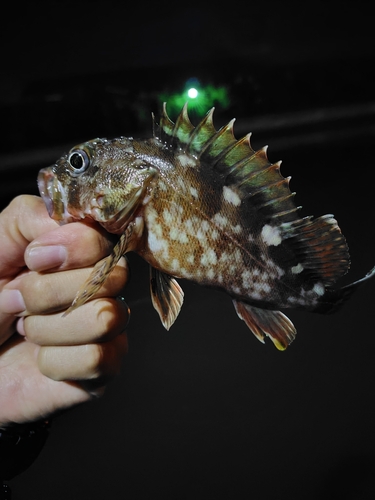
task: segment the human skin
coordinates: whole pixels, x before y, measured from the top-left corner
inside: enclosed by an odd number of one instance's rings
[[[21,195],[13,200],[0,214],[0,425],[3,429],[14,423],[25,423],[47,418],[55,413],[102,395],[106,385],[119,371],[123,357],[127,350],[127,340],[124,330],[129,318],[129,310],[124,302],[116,299],[127,281],[128,271],[126,261],[123,257],[104,285],[90,301],[63,317],[63,313],[70,305],[78,289],[87,278],[96,263],[110,252],[113,244],[109,235],[97,225],[81,222],[60,226],[50,218],[41,199],[35,196]]]

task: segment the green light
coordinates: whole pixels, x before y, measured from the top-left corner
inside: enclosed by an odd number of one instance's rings
[[[158,95],[160,102],[167,102],[169,114],[174,115],[180,112],[185,103],[189,102],[189,110],[190,116],[195,116],[199,117],[204,115],[212,106],[219,105],[221,109],[225,109],[229,107],[230,103],[230,99],[226,87],[222,86],[206,85],[202,85],[195,77],[187,81],[184,89],[179,92],[163,92]]]
[[[190,88],[187,92],[189,98],[193,98],[194,99],[198,97],[198,90],[194,88]]]

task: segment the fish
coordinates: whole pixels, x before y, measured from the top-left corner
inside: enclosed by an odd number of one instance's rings
[[[347,273],[350,263],[348,246],[335,218],[330,214],[317,217],[300,215],[301,207],[296,205],[289,186],[290,178],[282,175],[280,169],[281,162],[273,163],[269,161],[266,147],[256,150],[251,147],[250,133],[237,140],[234,134],[234,119],[217,130],[213,121],[214,108],[195,126],[191,123],[186,103],[174,122],[169,118],[165,102],[158,121],[152,113],[153,137],[141,140],[122,136],[112,139],[97,138],[75,146],[52,166],[40,170],[38,177],[39,191],[50,216],[62,225],[88,218],[98,222],[105,230],[119,236],[111,254],[96,264],[89,279],[82,285],[66,314],[88,301],[101,287],[121,257],[129,252],[135,252],[150,264],[150,297],[164,327],[169,330],[178,316],[183,303],[184,293],[177,280],[184,279],[227,292],[238,315],[261,343],[268,336],[279,350],[285,350],[297,335],[293,322],[279,309],[302,309],[314,312],[328,313],[337,310],[358,287],[375,275],[375,267],[361,279],[340,288],[334,288],[335,282]]]

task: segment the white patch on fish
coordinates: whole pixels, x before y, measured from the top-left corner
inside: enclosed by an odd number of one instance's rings
[[[237,207],[241,204],[241,200],[237,193],[232,189],[227,186],[223,186],[223,196],[226,201],[231,204]]]
[[[190,192],[191,194],[194,198],[198,198],[198,193],[197,189],[191,186],[190,188]]]
[[[267,224],[263,226],[261,234],[262,239],[266,245],[271,246],[277,246],[281,244],[282,240],[281,234],[279,228]]]
[[[294,274],[298,274],[302,272],[304,268],[299,262],[297,265],[292,267],[291,270],[292,273]]]
[[[325,292],[325,288],[323,284],[321,283],[316,283],[313,288],[313,290],[317,295],[322,296],[323,296]]]
[[[189,156],[185,154],[181,154],[177,157],[180,163],[183,167],[195,167],[196,165],[196,163],[194,159]]]

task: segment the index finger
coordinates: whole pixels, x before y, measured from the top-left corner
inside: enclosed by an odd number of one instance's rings
[[[74,222],[66,225],[56,227],[52,230],[40,235],[30,243],[25,252],[25,262],[30,270],[39,272],[48,270],[51,271],[60,271],[85,267],[95,264],[110,253],[113,247],[113,237],[97,224],[91,225],[84,222]]]

